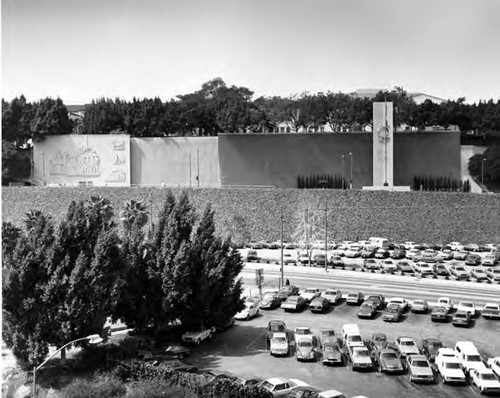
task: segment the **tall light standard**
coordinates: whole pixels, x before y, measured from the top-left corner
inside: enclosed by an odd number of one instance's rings
[[[484,163],[486,160],[484,157],[481,161],[481,183],[484,187]],[[483,186],[482,189],[484,189]]]
[[[283,216],[283,204],[281,204],[280,209],[280,235],[281,245],[280,243],[281,251],[280,257],[281,271],[281,286],[285,286],[284,277],[284,258],[283,251],[284,247],[283,236],[283,221],[284,223]]]
[[[342,154],[341,157],[341,161],[342,177],[342,189],[345,189],[344,174],[345,176],[344,169],[344,154]]]
[[[48,358],[44,362],[38,366],[33,368],[33,375],[32,398],[36,398],[36,372],[42,368],[47,362],[57,354],[70,345],[76,342],[81,341],[88,340],[90,344],[98,344],[104,340],[97,334],[93,334],[86,337],[76,339],[68,343],[61,347],[57,350]]]
[[[353,187],[353,156],[352,152],[349,152],[350,160],[350,189],[354,188]]]

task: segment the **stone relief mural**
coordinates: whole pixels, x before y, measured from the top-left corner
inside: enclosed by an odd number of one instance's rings
[[[112,169],[109,175],[105,180],[107,182],[126,182],[127,178],[127,174],[125,170],[117,169]]]
[[[126,149],[126,145],[125,140],[121,139],[114,139],[112,143],[113,149],[113,150],[118,151],[123,151]]]
[[[89,147],[81,147],[72,153],[68,151],[58,150],[55,153],[49,160],[49,165],[48,169],[50,175],[82,176],[99,176],[101,173],[101,161],[96,151]]]

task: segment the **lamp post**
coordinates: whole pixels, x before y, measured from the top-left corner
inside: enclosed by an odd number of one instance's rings
[[[349,152],[350,160],[350,189],[354,188],[353,187],[353,156],[352,152]]]
[[[283,257],[284,259],[283,250],[284,243],[283,240],[283,206],[281,203],[280,210],[280,232],[281,246],[280,260],[281,268],[281,286],[285,286],[284,277],[284,262]]]
[[[342,154],[341,157],[341,161],[342,177],[342,189],[345,189],[344,176],[344,154]]]
[[[481,161],[481,183],[484,187],[484,163],[486,160],[484,157]],[[484,189],[483,186],[482,189]]]
[[[94,334],[86,337],[76,339],[64,345],[58,349],[48,358],[42,363],[38,366],[33,368],[33,375],[32,398],[36,398],[36,372],[42,368],[47,362],[57,354],[70,345],[76,342],[81,341],[88,340],[90,344],[97,344],[103,341],[99,334]]]

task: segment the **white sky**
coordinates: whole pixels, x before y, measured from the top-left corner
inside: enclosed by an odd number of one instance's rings
[[[397,85],[411,92],[419,91],[440,97],[454,99],[464,95],[468,102],[500,97],[500,0],[172,0],[2,0],[2,96],[8,100],[23,93],[30,101],[49,96],[62,98],[66,104],[82,104],[102,96],[127,99],[158,96],[163,100],[199,89],[202,83],[219,76],[228,84],[248,87],[258,95],[290,95],[304,92],[333,91],[351,92],[358,88],[392,88]]]

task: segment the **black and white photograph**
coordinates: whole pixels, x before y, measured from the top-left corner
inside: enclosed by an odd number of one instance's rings
[[[1,0],[2,179],[1,198],[2,238],[2,398],[465,398],[500,395],[500,27],[500,0]]]

